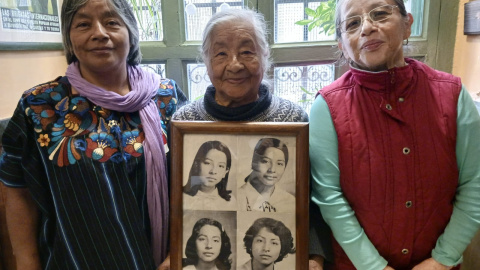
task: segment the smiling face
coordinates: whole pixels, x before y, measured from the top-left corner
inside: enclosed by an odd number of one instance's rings
[[[200,163],[200,167],[199,174],[202,187],[206,187],[213,188],[224,178],[229,169],[227,166],[227,158],[225,153],[220,151],[216,149],[210,149],[207,153],[204,159]]]
[[[90,0],[81,8],[75,14],[70,29],[70,40],[72,44],[73,51],[79,63],[82,76],[92,73],[98,72],[100,73],[118,70],[126,70],[126,60],[130,49],[129,38],[129,34],[126,26],[118,14],[112,12],[108,0]]]
[[[215,226],[209,225],[205,225],[200,229],[199,234],[195,242],[196,246],[197,254],[200,261],[207,262],[211,262],[215,260],[219,256],[221,248],[221,233],[219,229]]]
[[[262,58],[259,51],[260,51],[254,35],[253,26],[247,21],[229,20],[216,25],[211,36],[211,46],[208,53],[209,59],[209,63],[207,64],[208,74],[212,83],[216,90],[215,98],[219,105],[230,107],[236,107],[250,103],[257,99],[260,85],[263,78]]]
[[[256,179],[258,179],[263,185],[268,186],[274,186],[281,178],[285,170],[286,165],[285,154],[280,149],[272,147],[268,147],[265,151],[263,155],[253,164],[253,173]]]
[[[413,19],[410,13],[406,18],[401,15],[398,8],[394,8],[393,13],[389,18],[383,21],[372,23],[368,16],[364,16],[363,25],[355,31],[347,33],[342,33],[339,42],[339,47],[343,52],[346,58],[352,60],[359,68],[374,71],[386,70],[391,68],[404,66],[404,60],[402,44],[404,40],[410,36]],[[394,0],[346,0],[340,7],[341,21],[356,15],[362,15],[369,12],[374,8],[385,5],[395,5]]]
[[[252,248],[253,264],[259,264],[265,266],[273,264],[278,258],[280,254],[281,248],[281,242],[279,237],[273,233],[268,229],[264,227],[258,233],[253,239]]]

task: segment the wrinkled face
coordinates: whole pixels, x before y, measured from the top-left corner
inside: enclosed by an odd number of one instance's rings
[[[255,38],[252,23],[245,21],[226,21],[218,25],[212,30],[211,41],[211,46],[209,50],[209,62],[207,66],[209,76],[212,83],[216,90],[215,98],[219,105],[230,107],[236,107],[250,103],[254,101],[258,98],[259,87],[263,77],[262,58]]]
[[[126,61],[130,47],[128,30],[121,18],[108,6],[108,0],[90,0],[75,13],[70,30],[70,39],[74,53],[79,62],[81,72],[84,77],[86,73],[109,72],[119,69],[126,70]]]
[[[210,149],[204,159],[200,164],[200,170],[199,174],[201,183],[202,186],[213,187],[221,181],[229,170],[227,167],[227,159],[226,154],[216,149]]]
[[[393,13],[389,18],[380,22],[372,22],[365,14],[362,26],[354,32],[342,33],[338,43],[346,58],[352,60],[359,68],[374,71],[379,71],[397,67],[404,66],[404,60],[402,44],[404,40],[410,36],[413,19],[409,13],[406,19],[400,13],[398,8],[394,8]],[[341,7],[341,21],[356,15],[362,15],[369,12],[373,9],[385,5],[395,5],[394,0],[347,0]]]
[[[262,228],[257,235],[253,238],[252,249],[252,253],[254,264],[258,263],[265,266],[273,264],[278,258],[280,254],[281,248],[281,242],[279,237],[266,228]]]
[[[253,174],[263,185],[268,186],[274,186],[281,178],[285,170],[286,165],[285,156],[283,152],[279,149],[272,147],[270,147],[265,150],[264,154],[258,161],[258,162],[253,164]]]
[[[197,255],[200,261],[207,262],[211,262],[215,260],[219,256],[221,248],[221,233],[219,229],[215,226],[209,225],[204,225],[200,230],[199,235],[196,240]]]

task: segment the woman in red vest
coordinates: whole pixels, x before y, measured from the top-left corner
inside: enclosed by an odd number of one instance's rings
[[[313,181],[312,200],[320,206],[323,216],[334,232],[335,269],[397,269],[452,269],[461,262],[463,252],[480,226],[480,167],[478,161],[480,150],[480,118],[470,96],[457,77],[435,70],[416,60],[404,58],[401,44],[411,35],[412,15],[407,13],[402,0],[340,0],[337,4],[337,37],[340,50],[350,65],[350,70],[332,84],[321,90],[311,110],[310,139],[310,155]]]

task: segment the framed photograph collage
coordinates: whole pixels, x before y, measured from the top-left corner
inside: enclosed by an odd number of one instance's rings
[[[171,179],[171,269],[197,269],[196,266],[204,264],[215,264],[218,269],[258,269],[256,265],[273,265],[276,270],[308,269],[308,181],[309,173],[308,150],[308,123],[185,122],[171,121],[171,148],[172,164]]]

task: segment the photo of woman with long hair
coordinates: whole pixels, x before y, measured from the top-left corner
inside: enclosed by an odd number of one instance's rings
[[[197,221],[193,227],[191,235],[187,241],[185,251],[186,258],[182,260],[183,270],[230,270],[232,263],[230,257],[231,253],[232,255],[230,238],[225,231],[221,223],[216,220],[209,218],[202,218]]]
[[[282,261],[289,254],[293,254],[297,251],[294,246],[294,240],[290,229],[281,221],[271,218],[257,218],[252,225],[247,230],[243,239],[244,246],[251,259],[240,266],[239,270],[271,270],[275,269],[275,263]],[[294,269],[295,265],[284,266],[285,269]]]
[[[231,153],[227,145],[219,141],[213,141],[207,141],[202,144],[198,150],[192,164],[187,182],[183,188],[184,196],[183,195],[184,209],[197,210],[236,210],[236,201],[231,190],[227,190],[228,179],[231,166]]]
[[[278,187],[277,183],[281,180],[289,160],[289,152],[286,144],[277,138],[262,138],[257,143],[253,151],[251,167],[252,171],[245,179],[245,184],[240,187],[238,191],[238,205],[240,210],[245,211],[282,212],[294,212],[296,205],[295,197],[288,192]]]

